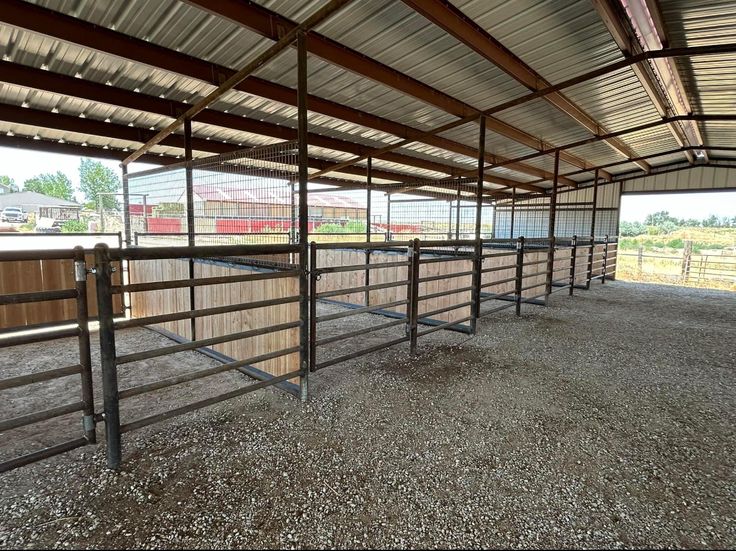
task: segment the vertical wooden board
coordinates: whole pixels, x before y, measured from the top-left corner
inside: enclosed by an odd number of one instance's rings
[[[41,290],[42,284],[40,261],[9,261],[0,263],[0,292],[4,294],[11,294]],[[20,327],[30,324],[26,304],[0,306],[0,312],[2,312],[3,328],[11,328]]]

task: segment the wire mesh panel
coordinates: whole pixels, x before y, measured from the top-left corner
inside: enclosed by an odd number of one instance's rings
[[[329,242],[361,242],[366,241],[368,234],[368,190],[344,189],[315,185],[309,187],[308,200],[309,240],[320,243]],[[371,234],[376,234],[383,241],[383,232],[377,231],[375,227],[370,227]]]
[[[190,228],[187,222],[187,164],[183,163],[163,168],[128,175],[130,199],[131,229],[138,234],[138,245],[187,245],[189,235],[194,235],[196,244],[226,244],[287,243],[296,239],[298,198],[294,188],[297,177],[297,150],[295,142],[284,142],[278,144],[237,151],[231,153],[197,159],[191,162],[194,225]]]

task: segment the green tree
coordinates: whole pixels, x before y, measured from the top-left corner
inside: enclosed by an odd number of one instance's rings
[[[79,170],[80,178],[80,189],[88,201],[92,202],[95,206],[99,205],[98,199],[102,200],[103,207],[106,209],[118,209],[118,202],[114,196],[108,195],[102,195],[100,198],[100,193],[117,193],[120,188],[120,180],[113,170],[104,166],[101,162],[86,158],[82,158],[80,164]]]
[[[655,213],[649,214],[645,219],[644,224],[650,226],[661,226],[668,222],[677,225],[678,221],[675,217],[671,216],[668,211],[660,211]]]
[[[49,196],[71,201],[73,193],[72,181],[62,171],[58,171],[54,174],[48,173],[39,175],[24,182],[23,187],[25,191],[30,191],[44,194]]]
[[[632,236],[630,237],[641,235],[647,233],[647,227],[643,224],[639,222],[630,222],[622,221],[620,225],[620,234],[623,236]]]
[[[6,175],[0,175],[0,185],[7,187],[10,192],[18,192],[18,187],[14,180],[10,177]]]

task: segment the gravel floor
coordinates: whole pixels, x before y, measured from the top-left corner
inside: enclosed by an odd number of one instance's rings
[[[736,348],[736,295],[732,293],[617,282],[602,286],[596,281],[593,291],[554,295],[549,308],[526,306],[520,319],[507,310],[482,321],[478,337],[439,331],[420,340],[420,356],[410,359],[405,345],[324,370],[310,378],[312,400],[304,405],[276,390],[261,391],[124,437],[125,470],[117,474],[105,471],[103,449],[90,447],[0,476],[0,547],[177,548],[270,547],[736,547]],[[140,339],[162,338],[145,330],[120,346],[140,346]],[[140,369],[139,377],[149,376],[152,366],[165,372],[178,366],[152,364]],[[160,407],[157,402],[136,404],[134,408]]]

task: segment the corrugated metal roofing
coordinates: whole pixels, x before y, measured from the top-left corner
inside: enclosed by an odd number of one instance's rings
[[[399,1],[352,2],[337,15],[320,25],[317,32],[476,108],[487,108],[523,95],[527,89],[496,66]],[[558,82],[621,59],[622,54],[589,0],[454,0],[454,5],[550,82]],[[240,25],[178,0],[39,0],[32,3],[230,68],[238,68],[273,43]],[[168,99],[193,103],[213,89],[211,84],[0,24],[0,47],[6,60]],[[310,55],[309,60],[309,93],[425,131],[456,118],[441,109]],[[633,71],[629,68],[565,90],[564,94],[610,131],[615,131],[657,120],[659,116]],[[729,42],[736,32],[736,18],[731,1],[675,0],[662,5],[672,47]],[[172,120],[163,116],[12,85],[0,85],[0,103],[20,105],[103,121],[159,129]],[[736,113],[736,55],[677,60],[691,104],[698,113]],[[563,145],[589,137],[591,132],[540,98],[497,114],[498,119],[553,145]],[[295,128],[296,107],[233,90],[211,108]],[[378,148],[397,141],[398,137],[375,129],[310,111],[310,132]],[[1,132],[101,146],[135,148],[138,143],[2,122]],[[638,156],[678,147],[669,130],[663,126],[620,137]],[[396,152],[457,167],[474,168],[476,158],[418,142]],[[195,122],[194,133],[199,138],[249,145],[276,143],[278,139]],[[257,76],[294,89],[296,85],[295,51],[289,49],[257,72]],[[301,21],[327,1],[258,0],[261,5],[295,21]],[[509,158],[533,154],[535,149],[489,130],[486,151]],[[592,165],[621,161],[622,155],[603,143],[593,143],[569,151]],[[734,123],[701,123],[704,140],[717,146],[736,142]],[[441,178],[448,174],[376,159],[373,166],[409,176]],[[467,124],[442,135],[471,148],[477,147],[477,124]],[[352,159],[351,153],[310,146],[310,155],[332,161]],[[492,172],[521,182],[536,181],[537,176],[502,166]],[[524,161],[529,167],[553,171],[552,155]],[[180,149],[157,146],[154,153],[180,155]],[[561,162],[561,173],[579,171],[573,164]],[[631,169],[628,163],[610,169],[615,173]],[[667,156],[651,159],[652,166],[666,162]]]

